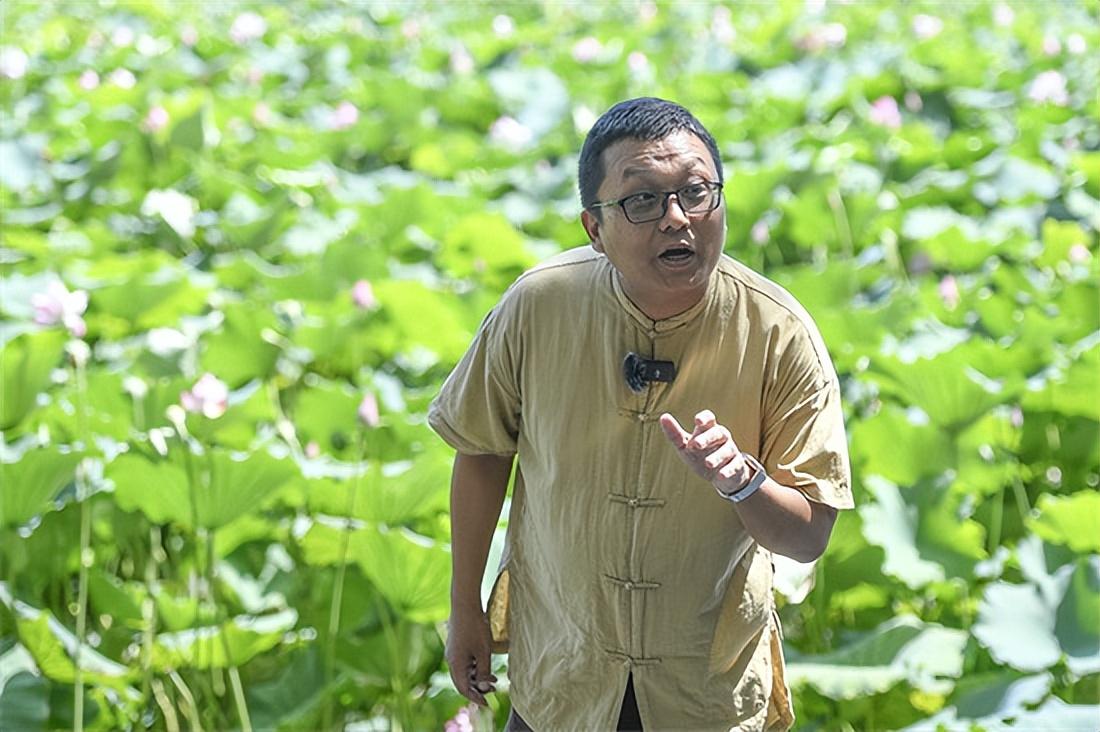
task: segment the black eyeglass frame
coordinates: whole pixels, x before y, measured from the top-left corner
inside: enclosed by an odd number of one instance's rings
[[[689,215],[702,215],[716,210],[721,203],[724,184],[710,181],[701,181],[692,183],[672,191],[640,191],[616,200],[601,202],[596,202],[588,206],[589,209],[605,208],[618,205],[629,222],[635,224],[649,223],[659,220],[667,215],[670,197],[676,195],[678,202],[685,214]],[[661,209],[659,215],[638,221],[632,218],[626,209],[626,202],[639,195],[652,195],[652,193],[663,197]],[[700,185],[706,186],[712,195],[716,193],[710,206],[704,210],[688,209],[684,207],[681,194],[688,189]]]

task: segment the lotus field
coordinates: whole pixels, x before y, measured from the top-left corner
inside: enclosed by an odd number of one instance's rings
[[[1095,2],[503,2],[11,2],[3,3],[0,45],[0,346],[0,728],[7,730],[463,730],[499,728],[509,710],[505,683],[488,710],[471,709],[452,687],[442,656],[449,602],[449,449],[426,427],[426,408],[489,309],[516,275],[546,256],[584,243],[574,173],[585,131],[610,104],[630,96],[656,95],[688,105],[717,137],[727,169],[728,253],[788,287],[815,317],[841,375],[858,507],[841,515],[826,555],[812,567],[783,563],[778,598],[799,730],[1093,730],[1100,728],[1100,13]]]

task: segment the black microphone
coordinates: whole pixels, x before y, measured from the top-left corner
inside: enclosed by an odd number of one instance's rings
[[[675,364],[671,361],[664,361],[644,358],[630,351],[623,361],[623,370],[624,378],[629,388],[636,393],[641,392],[651,382],[657,382],[672,383],[677,373]]]

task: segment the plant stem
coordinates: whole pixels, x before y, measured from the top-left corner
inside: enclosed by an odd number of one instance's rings
[[[157,557],[160,551],[160,531],[158,526],[152,525],[150,529],[150,555],[145,567],[145,584],[148,595],[142,600],[142,615],[143,625],[141,662],[143,677],[143,683],[142,694],[144,703],[148,703],[148,696],[152,686],[152,692],[156,696],[156,688],[151,685],[155,682],[152,671],[152,654],[155,637],[156,609],[153,597],[156,574]],[[157,702],[161,704],[161,699],[157,697]]]
[[[169,674],[171,679],[179,692],[183,696],[186,703],[185,712],[191,721],[192,727],[192,732],[203,732],[203,729],[198,709],[194,696],[178,672],[173,670]]]
[[[991,557],[992,557],[999,545],[1002,531],[1005,493],[1003,484],[1000,489],[996,494],[994,498],[994,502],[991,508],[992,512],[990,520],[990,527],[988,537],[988,551]]]
[[[77,466],[75,478],[77,497],[80,507],[80,522],[79,569],[76,626],[77,643],[74,655],[74,732],[82,732],[84,724],[82,650],[85,642],[87,615],[88,570],[94,561],[94,553],[91,547],[91,521],[90,498],[87,482],[87,458],[83,458]],[[84,360],[80,358],[74,358],[74,372],[76,383],[77,415],[78,428],[82,441],[82,449],[86,454],[91,444],[89,427],[87,421],[86,396],[87,386]]]
[[[408,706],[403,669],[397,667],[405,658],[401,651],[399,636],[390,617],[385,600],[379,593],[375,597],[378,611],[393,663],[393,670],[391,678],[391,685],[396,702],[395,716],[391,720],[393,730],[399,730],[411,727],[410,713]]]
[[[360,432],[356,470],[353,474],[346,505],[344,530],[341,539],[340,557],[338,562],[330,609],[324,661],[324,688],[328,688],[333,680],[334,673],[336,640],[338,636],[342,606],[342,597],[345,583],[353,520],[365,448],[363,437]],[[331,728],[334,712],[333,708],[335,701],[330,699],[325,705],[321,727],[326,730]]]
[[[216,532],[212,528],[205,536],[206,543],[207,599],[221,640],[235,705],[242,732],[251,732],[252,728],[238,668],[233,662],[228,641],[228,625],[230,621],[228,617],[223,617],[223,608],[216,602],[216,577],[215,546]],[[211,650],[211,664],[213,668],[212,647]]]
[[[158,679],[153,679],[151,683],[152,692],[155,700],[162,713],[165,723],[166,732],[179,732],[179,723],[174,709],[172,703],[164,689],[163,683]]]
[[[74,656],[74,732],[83,732],[83,695],[82,650],[85,640],[87,613],[88,569],[95,558],[90,547],[90,532],[91,516],[84,474],[85,470],[83,460],[77,469],[77,493],[81,508],[80,533],[79,571],[76,625],[77,644]]]
[[[238,667],[230,664],[228,672],[240,723],[242,728],[242,732],[252,732],[252,727],[246,701],[241,682]]]

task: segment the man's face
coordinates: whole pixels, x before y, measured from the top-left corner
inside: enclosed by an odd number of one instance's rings
[[[701,299],[722,251],[725,235],[725,203],[709,213],[687,215],[680,206],[677,196],[670,198],[664,217],[641,225],[630,222],[619,205],[602,208],[602,221],[589,211],[582,212],[582,221],[595,249],[605,254],[621,276],[625,292],[635,304],[653,319],[662,319],[685,311]],[[719,181],[709,150],[699,137],[687,131],[678,131],[661,140],[647,141],[632,139],[619,140],[603,151],[602,160],[606,174],[597,194],[600,201],[611,201],[644,191],[661,193],[680,189],[694,183]]]

